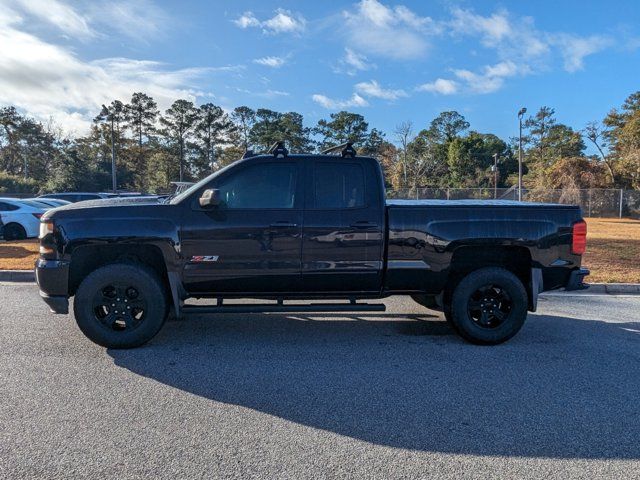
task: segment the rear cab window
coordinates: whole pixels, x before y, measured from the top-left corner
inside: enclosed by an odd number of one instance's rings
[[[365,175],[363,167],[360,163],[324,161],[313,162],[312,175],[313,209],[338,209],[361,208],[366,205],[365,197]]]

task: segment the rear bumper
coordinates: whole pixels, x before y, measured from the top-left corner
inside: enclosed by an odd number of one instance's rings
[[[584,283],[584,278],[591,273],[587,268],[580,268],[571,272],[569,279],[565,288],[566,291],[589,289],[589,285]]]
[[[35,266],[36,280],[40,290],[40,295],[54,313],[68,314],[68,288],[69,262],[54,260],[50,260],[38,259]]]

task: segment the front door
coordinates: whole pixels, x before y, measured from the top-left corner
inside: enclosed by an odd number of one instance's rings
[[[380,290],[382,281],[384,216],[383,201],[380,197],[379,180],[375,174],[373,164],[365,160],[350,160],[346,158],[309,159],[309,172],[306,191],[305,225],[303,231],[303,288],[310,292],[375,292]]]
[[[185,286],[189,292],[213,295],[220,293],[276,293],[295,289],[301,278],[302,190],[300,165],[294,161],[268,159],[248,162],[215,179],[207,188],[218,188],[223,202],[213,209],[201,209],[195,199],[185,216],[182,233],[182,251],[185,259],[184,274]]]

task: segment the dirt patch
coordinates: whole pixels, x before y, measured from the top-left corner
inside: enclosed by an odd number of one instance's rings
[[[583,258],[583,264],[591,269],[591,274],[588,278],[588,282],[599,283],[640,283],[640,221],[631,219],[608,219],[592,218],[587,220],[588,227],[587,242],[587,251]]]
[[[39,245],[37,239],[28,239],[30,240],[8,242],[0,241],[0,270],[30,270],[34,268],[34,264],[38,256]]]

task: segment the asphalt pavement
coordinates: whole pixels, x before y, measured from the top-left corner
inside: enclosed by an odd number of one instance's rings
[[[387,312],[360,314],[260,314],[193,316],[183,321],[169,322],[149,346],[129,351],[106,350],[91,343],[78,331],[72,316],[51,316],[32,284],[1,284],[0,289],[0,478],[557,478],[640,478],[640,296],[547,296],[540,299],[539,312],[531,314],[521,333],[504,345],[492,347],[471,346],[458,338],[437,313],[426,310],[404,297],[389,298]]]

